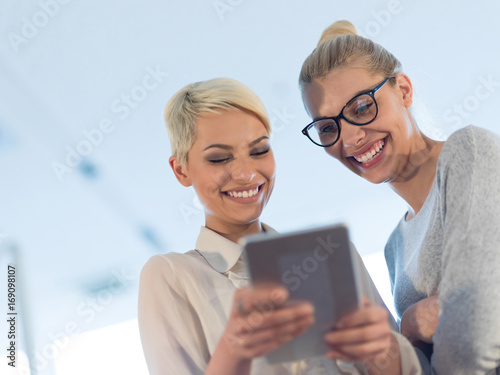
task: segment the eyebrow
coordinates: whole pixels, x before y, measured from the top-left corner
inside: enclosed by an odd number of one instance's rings
[[[203,149],[203,151],[207,150],[211,148],[220,148],[225,150],[229,150],[233,149],[233,147],[229,145],[221,144],[212,144]],[[251,147],[259,143],[260,142],[265,139],[269,139],[269,137],[267,136],[262,136],[253,141],[249,143],[249,147]]]
[[[344,106],[346,105],[352,100],[356,97],[362,94],[372,91],[377,85],[374,86],[374,87],[366,89],[360,90],[355,93],[350,98],[344,105]]]
[[[372,91],[377,85],[374,86],[374,87],[367,89],[360,90],[352,95],[348,101],[346,102],[342,108],[343,108],[353,99],[359,95],[365,93]],[[330,118],[332,116],[321,116],[323,117],[313,118],[313,122],[316,121],[326,118]]]

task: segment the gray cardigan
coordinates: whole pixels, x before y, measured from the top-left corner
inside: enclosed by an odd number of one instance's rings
[[[423,298],[439,293],[440,316],[435,336],[433,352],[427,374],[500,374],[500,137],[484,129],[469,126],[452,134],[445,143],[439,157],[434,183],[422,208],[414,218],[408,221],[403,218],[390,237],[385,249],[396,310],[399,318],[409,306]]]

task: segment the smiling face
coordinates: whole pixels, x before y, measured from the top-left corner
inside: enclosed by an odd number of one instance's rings
[[[235,226],[248,225],[259,225],[259,217],[268,201],[274,186],[275,176],[275,161],[270,145],[268,132],[258,117],[248,112],[230,111],[222,111],[218,114],[206,113],[197,119],[197,137],[188,154],[187,164],[184,169],[172,156],[170,163],[179,181],[185,186],[193,186],[205,209],[206,226],[221,233],[232,233]]]
[[[352,171],[358,175],[373,183],[390,182],[396,182],[406,178],[413,172],[408,162],[410,154],[419,147],[419,132],[412,120],[409,109],[412,103],[412,88],[408,77],[402,74],[398,74],[395,79],[395,84],[390,81],[375,94],[375,98],[378,104],[378,115],[374,121],[364,126],[358,126],[348,123],[345,119],[340,119],[340,139],[333,145],[324,149],[326,152],[337,159]],[[345,104],[352,98],[362,92],[372,89],[386,77],[371,74],[364,68],[337,68],[328,74],[324,79],[314,80],[304,89],[303,96],[305,105],[311,117],[315,120],[325,117],[337,116]]]

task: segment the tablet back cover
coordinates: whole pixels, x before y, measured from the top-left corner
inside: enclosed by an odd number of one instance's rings
[[[336,225],[285,234],[260,234],[245,237],[241,242],[244,247],[247,267],[250,275],[253,287],[279,285],[284,286],[290,293],[289,301],[310,301],[315,307],[315,324],[303,334],[267,355],[267,359],[270,364],[299,360],[324,355],[328,349],[324,342],[324,334],[332,329],[337,319],[344,314],[357,308],[360,304],[358,273],[354,259],[346,226]]]

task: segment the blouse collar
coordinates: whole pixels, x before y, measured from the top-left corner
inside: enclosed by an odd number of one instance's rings
[[[204,257],[211,267],[220,273],[225,273],[231,269],[237,262],[243,251],[243,247],[233,242],[210,229],[204,226],[202,226],[196,242],[196,250]],[[276,232],[274,229],[263,223],[262,224],[263,229],[267,232]]]

